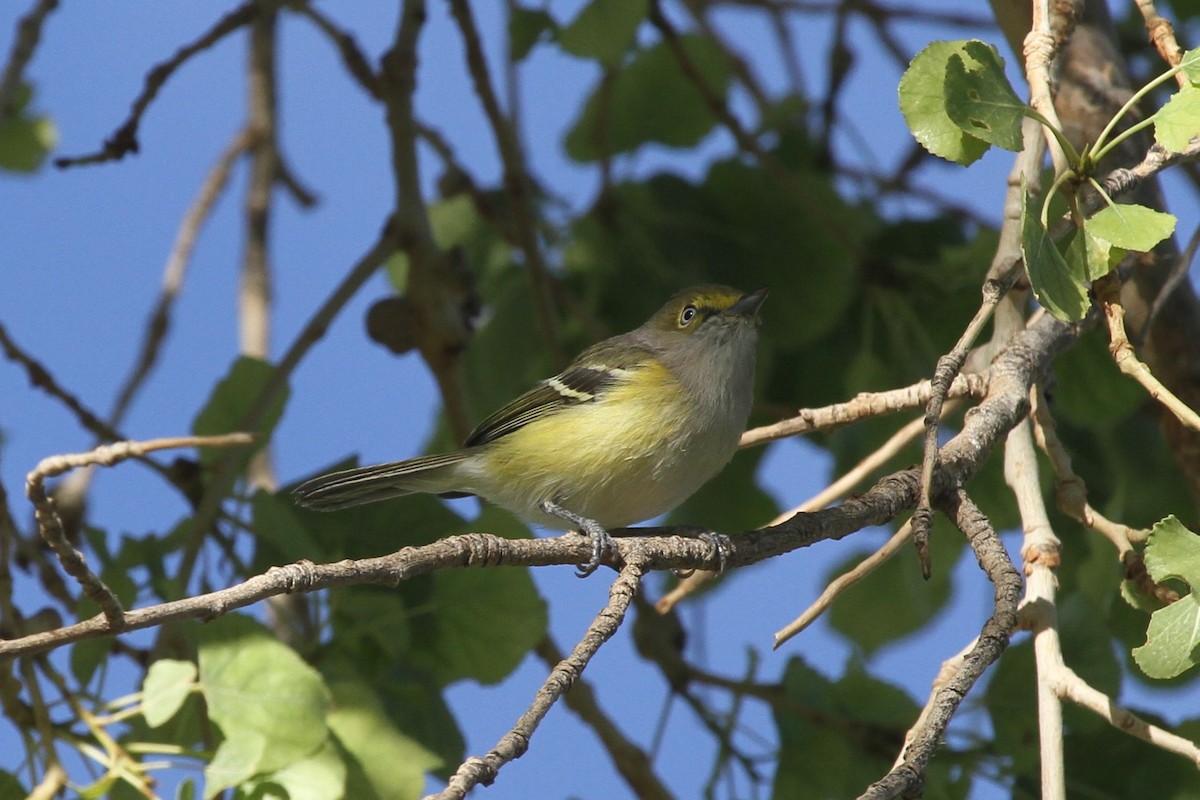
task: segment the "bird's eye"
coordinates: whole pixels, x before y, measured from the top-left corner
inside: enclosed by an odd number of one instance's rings
[[[698,312],[696,306],[692,305],[687,305],[682,310],[680,314],[679,321],[681,327],[685,327],[691,323],[695,318]]]

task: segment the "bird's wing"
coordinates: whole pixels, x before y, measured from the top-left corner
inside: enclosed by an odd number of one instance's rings
[[[632,342],[618,342],[610,339],[588,349],[570,366],[558,375],[543,381],[482,421],[466,439],[464,446],[471,447],[486,444],[515,431],[534,421],[568,406],[594,401],[610,387],[626,378],[632,366],[644,360],[647,351]]]

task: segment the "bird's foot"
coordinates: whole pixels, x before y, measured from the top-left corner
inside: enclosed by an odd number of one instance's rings
[[[612,538],[606,529],[594,520],[575,513],[551,501],[543,501],[540,505],[542,512],[557,517],[572,524],[581,534],[589,536],[592,541],[592,555],[588,562],[577,565],[577,577],[586,578],[596,571],[604,557],[613,547]]]

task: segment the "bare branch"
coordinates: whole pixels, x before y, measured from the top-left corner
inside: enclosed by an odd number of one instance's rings
[[[382,89],[379,77],[372,68],[367,58],[352,35],[342,30],[319,9],[315,8],[310,2],[294,4],[290,9],[313,22],[315,26],[331,40],[337,48],[348,71],[368,94],[377,99],[382,99]]]
[[[124,628],[124,611],[120,601],[108,586],[104,583],[88,568],[83,554],[71,545],[64,533],[53,499],[47,495],[44,485],[45,479],[56,476],[76,467],[98,464],[110,466],[132,457],[140,456],[158,449],[200,446],[226,447],[248,444],[253,438],[245,434],[232,434],[218,437],[181,437],[143,442],[127,441],[103,446],[87,453],[47,457],[26,477],[26,493],[35,508],[35,516],[42,537],[55,552],[66,572],[78,581],[87,595],[101,608],[110,630],[119,631]]]
[[[143,90],[133,102],[131,111],[125,122],[106,140],[99,151],[82,156],[57,158],[54,163],[57,167],[62,168],[107,162],[122,159],[126,154],[139,152],[137,133],[142,117],[159,92],[177,69],[193,56],[210,48],[226,36],[251,22],[259,13],[258,0],[250,0],[219,19],[212,27],[193,42],[180,48],[172,57],[152,68],[146,77]]]
[[[1172,67],[1179,64],[1184,54],[1184,49],[1179,45],[1171,22],[1159,14],[1152,0],[1135,0],[1135,4],[1142,16],[1150,39],[1165,62]],[[1181,88],[1189,86],[1189,82],[1185,73],[1181,72],[1175,76],[1178,84]]]
[[[563,696],[563,701],[567,707],[576,713],[595,733],[607,751],[614,766],[639,800],[669,800],[672,796],[655,772],[650,758],[645,751],[623,734],[600,706],[590,685],[582,676],[576,676],[570,691]],[[552,639],[548,636],[539,641],[534,652],[548,667],[552,668],[566,660]]]
[[[1141,384],[1148,394],[1168,410],[1183,425],[1195,431],[1200,431],[1200,413],[1191,408],[1165,386],[1138,357],[1125,330],[1125,311],[1120,298],[1120,284],[1115,272],[1111,272],[1093,283],[1093,289],[1102,305],[1110,339],[1109,350],[1121,372],[1133,378]]]
[[[550,272],[538,240],[537,229],[538,214],[534,201],[534,187],[515,125],[504,115],[492,84],[477,28],[467,0],[448,0],[451,12],[458,25],[464,43],[468,68],[474,88],[489,122],[504,168],[504,190],[512,216],[513,224],[527,266],[539,326],[553,363],[560,367],[567,365],[554,306]]]
[[[950,352],[939,358],[931,382],[931,392],[924,419],[926,431],[922,464],[922,494],[912,520],[914,540],[924,575],[927,579],[931,573],[928,539],[932,523],[932,514],[930,490],[938,456],[938,432],[947,394],[966,361],[971,347],[991,317],[996,307],[1011,286],[1013,281],[989,280],[984,282],[980,307]]]
[[[861,393],[852,400],[815,409],[800,409],[795,417],[746,431],[741,438],[740,446],[744,448],[799,435],[820,431],[828,431],[861,420],[919,408],[927,403],[931,395],[931,381],[922,381],[904,388],[870,393]],[[957,375],[950,386],[948,397],[985,397],[988,390],[988,373]]]
[[[6,358],[24,368],[31,385],[40,389],[61,402],[74,414],[80,425],[101,440],[116,440],[125,438],[105,422],[74,395],[59,385],[50,372],[43,364],[20,348],[10,336],[2,323],[0,323],[0,346],[4,351]]]
[[[523,755],[534,732],[551,707],[570,688],[599,649],[616,631],[624,619],[630,604],[637,593],[646,570],[644,564],[634,561],[626,565],[610,589],[609,602],[592,623],[570,656],[557,664],[539,690],[533,702],[513,727],[486,756],[468,758],[450,779],[446,789],[430,798],[462,798],[475,784],[489,785],[505,764]]]
[[[859,582],[901,550],[911,535],[911,522],[906,522],[879,548],[852,568],[830,582],[821,593],[800,616],[774,634],[773,649],[777,649],[784,643],[804,630],[831,606],[838,597],[851,587]]]
[[[137,361],[118,393],[118,398],[109,417],[109,426],[119,427],[132,401],[157,362],[160,350],[170,327],[172,309],[182,287],[193,250],[200,231],[228,182],[235,162],[249,145],[253,135],[247,128],[238,133],[222,153],[206,177],[180,225],[165,267],[159,296],[148,321]]]
[[[422,195],[417,150],[417,126],[412,99],[417,85],[418,54],[417,46],[426,17],[425,0],[406,0],[402,6],[394,42],[382,60],[381,83],[386,106],[396,192],[395,241],[411,260],[406,291],[416,318],[417,347],[434,374],[451,429],[457,439],[464,439],[471,427],[461,355],[470,339],[472,319],[479,304],[471,274],[456,254],[443,252],[434,241]]]
[[[1017,626],[1017,605],[1021,590],[1021,577],[1010,560],[991,523],[963,491],[959,491],[945,502],[945,510],[967,537],[983,569],[994,586],[994,609],[992,615],[983,625],[979,637],[962,661],[961,666],[945,684],[935,689],[930,703],[932,710],[925,718],[924,725],[915,731],[904,751],[902,760],[885,777],[873,784],[860,796],[860,800],[889,798],[919,795],[924,782],[926,768],[943,737],[950,720],[962,701],[988,666],[996,661],[1009,643],[1011,633]]]
[[[49,14],[57,8],[59,0],[38,0],[37,4],[18,22],[9,58],[0,77],[0,126],[10,119],[16,110],[16,94],[23,81],[24,70],[32,59],[40,40],[42,28]]]

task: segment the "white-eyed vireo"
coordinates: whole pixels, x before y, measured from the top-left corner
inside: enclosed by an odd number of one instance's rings
[[[588,348],[560,374],[543,381],[483,421],[456,452],[336,472],[304,482],[295,492],[300,505],[319,510],[333,510],[411,493],[428,493],[446,496],[477,495],[531,521],[557,529],[573,528],[590,534],[594,544],[591,560],[580,568],[580,575],[593,573],[612,543],[606,529],[622,527],[663,514],[686,500],[730,460],[745,429],[752,401],[759,310],[768,290],[743,294],[726,286],[704,285],[677,293],[641,327]]]

